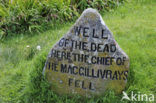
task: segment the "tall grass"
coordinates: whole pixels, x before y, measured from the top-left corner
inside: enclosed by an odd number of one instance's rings
[[[29,31],[30,32],[35,31],[37,32],[42,31],[43,27],[48,28],[48,24],[52,23],[54,25],[58,22],[60,23],[72,20],[78,17],[81,12],[85,9],[90,7],[95,8],[101,11],[108,10],[109,10],[116,7],[117,6],[121,3],[125,1],[126,0],[2,0],[4,1],[0,1],[0,38],[6,37],[8,35],[15,35]]]

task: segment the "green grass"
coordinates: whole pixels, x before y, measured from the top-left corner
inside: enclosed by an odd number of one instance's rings
[[[112,91],[108,91],[105,95],[98,98],[92,98],[90,99],[77,96],[72,97],[64,96],[59,96],[51,91],[49,88],[49,85],[44,78],[41,73],[43,68],[46,57],[53,45],[60,39],[62,35],[66,33],[73,24],[74,23],[67,23],[62,25],[58,24],[56,27],[42,33],[36,33],[28,35],[21,34],[13,37],[10,37],[0,42],[0,103],[22,103],[26,102],[31,103],[44,103],[48,102],[71,103],[80,102],[97,103],[101,102],[108,103],[121,103],[121,99],[122,95],[117,95]],[[129,2],[115,10],[110,11],[103,14],[103,18],[109,28],[113,33],[116,40],[119,44],[122,49],[126,52],[130,59],[130,71],[127,85],[125,90],[129,95],[133,91],[136,93],[140,92],[141,93],[151,94],[151,93],[156,95],[156,41],[155,43],[156,37],[156,0],[139,0],[143,2]],[[36,48],[37,44],[41,46],[41,51],[38,51]],[[28,44],[31,47],[26,48]],[[128,102],[127,100],[123,102]]]
[[[112,9],[117,7],[126,1],[127,0],[108,0],[112,2],[108,2],[104,0],[57,0],[0,0],[0,39],[6,38],[8,36],[12,36],[12,34],[17,35],[21,33],[25,33],[26,34],[34,32],[40,32],[45,30],[43,29],[47,29],[50,25],[48,25],[51,21],[54,27],[56,23],[56,21],[60,22],[67,21],[65,22],[74,20],[81,14],[83,10],[90,7],[95,8],[102,12],[103,11],[108,11]]]

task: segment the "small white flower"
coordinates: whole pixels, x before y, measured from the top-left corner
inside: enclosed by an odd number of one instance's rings
[[[11,5],[13,2],[13,0],[11,0]]]
[[[25,47],[29,48],[31,46],[28,45]]]
[[[39,45],[35,48],[40,51],[41,50],[41,46]]]

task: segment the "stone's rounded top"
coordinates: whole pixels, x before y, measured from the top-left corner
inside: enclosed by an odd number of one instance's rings
[[[92,17],[92,16],[96,17],[100,17],[100,15],[96,9],[89,8],[85,10],[84,11],[82,14],[82,16]],[[91,19],[92,19],[92,18],[91,17]]]
[[[82,14],[82,15],[87,13],[91,13],[98,14],[97,10],[92,8],[87,8],[89,9],[84,10]]]
[[[97,23],[99,26],[101,21],[101,24],[105,24],[104,21],[103,21],[101,16],[96,9],[89,8],[85,10],[84,10],[82,14],[76,22],[75,25],[87,25],[89,23],[91,25],[96,25]]]

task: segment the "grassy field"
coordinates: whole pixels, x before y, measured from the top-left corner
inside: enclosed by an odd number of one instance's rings
[[[103,97],[87,99],[89,98],[83,98],[79,96],[73,96],[72,98],[67,96],[59,96],[51,91],[49,89],[49,85],[42,75],[41,73],[48,53],[54,44],[60,39],[63,34],[67,32],[74,22],[74,20],[72,23],[60,24],[44,32],[25,35],[23,34],[17,35],[19,36],[10,37],[0,42],[0,103],[55,103],[53,102],[62,103],[80,103],[78,102],[99,103],[103,102],[106,103],[127,103],[130,101],[120,101],[123,95],[115,95],[113,91],[109,91],[102,96]],[[102,14],[105,22],[113,33],[116,40],[119,44],[122,49],[126,52],[130,59],[130,71],[127,85],[125,91],[127,93],[130,95],[132,90],[136,93],[149,94],[154,94],[156,98],[156,41],[156,0],[136,0],[138,1],[128,2],[116,9]],[[40,44],[41,48],[40,51],[35,48]]]

